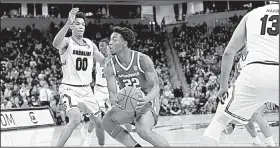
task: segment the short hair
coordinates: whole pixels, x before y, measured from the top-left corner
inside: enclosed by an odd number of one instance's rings
[[[127,45],[129,48],[134,44],[135,40],[135,36],[133,31],[125,27],[122,28],[122,27],[117,26],[113,28],[113,32],[115,32],[121,34],[125,41],[126,40],[128,43],[128,45]]]
[[[76,18],[80,18],[84,19],[85,24],[86,22],[86,17],[84,13],[82,12],[77,12],[75,18],[76,20]]]
[[[103,42],[107,44],[108,46],[109,44],[109,39],[107,38],[105,38],[101,40],[100,41],[99,43]]]

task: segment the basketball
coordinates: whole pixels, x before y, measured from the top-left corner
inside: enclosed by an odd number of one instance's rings
[[[134,87],[129,87],[129,86],[120,90],[117,96],[117,103],[121,109],[128,111],[126,112],[131,112],[136,111],[137,104],[138,100],[138,98],[143,97],[145,97],[142,95],[144,95],[142,91],[141,90]]]

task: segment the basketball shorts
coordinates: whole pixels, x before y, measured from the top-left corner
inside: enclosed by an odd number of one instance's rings
[[[65,106],[66,112],[66,113],[72,108],[79,108],[80,110],[81,111],[86,114],[93,114],[96,118],[101,112],[99,105],[94,95],[90,86],[82,87],[77,87],[64,84],[61,84],[59,88],[60,97],[62,100],[64,108]]]
[[[109,99],[109,95],[108,88],[105,86],[95,85],[94,87],[94,91],[95,97],[98,103],[101,110],[101,111],[106,112],[105,104],[105,102],[110,109],[111,104]]]
[[[268,102],[273,102],[271,103],[279,104],[279,66],[275,65],[255,64],[251,64],[243,68],[241,72],[234,85],[228,90],[228,94],[225,101],[224,105],[219,105],[217,111],[222,109],[226,115],[239,122],[243,124],[247,124],[254,113],[257,110],[263,105]]]
[[[154,125],[156,125],[158,120],[158,114],[154,108],[152,102],[148,102],[148,103],[143,106],[143,107],[136,111],[130,112],[128,112],[122,109],[117,106],[114,106],[110,111],[110,112],[114,112],[113,120],[120,124],[121,125],[130,124],[135,125],[135,123],[142,117],[140,116],[150,111],[151,111],[152,115],[154,119]]]

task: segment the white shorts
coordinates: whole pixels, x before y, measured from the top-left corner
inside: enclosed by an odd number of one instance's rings
[[[226,105],[221,107],[226,115],[239,122],[243,124],[247,124],[254,113],[257,110],[263,105],[268,102],[272,102],[279,105],[279,66],[275,65],[252,64],[243,68],[241,72],[234,85],[228,91],[228,97],[226,100]]]
[[[61,84],[59,88],[60,98],[62,99],[64,107],[66,108],[66,112],[67,112],[72,108],[78,107],[83,113],[90,114],[92,113],[95,117],[99,116],[99,115],[101,112],[100,108],[94,95],[90,86],[84,87],[78,87],[62,84]]]
[[[108,89],[106,86],[103,86],[95,85],[94,88],[95,97],[99,105],[100,109],[104,112],[106,111],[105,104],[106,102],[106,104],[110,109],[111,105],[109,98],[109,94]]]

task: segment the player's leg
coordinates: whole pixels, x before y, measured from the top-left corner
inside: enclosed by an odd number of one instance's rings
[[[102,146],[105,144],[105,133],[101,123],[102,119],[101,121],[101,114],[97,115],[99,116],[94,116],[93,113],[90,117],[90,120],[93,121],[94,124],[96,129],[96,135],[98,139],[98,143],[101,147]]]
[[[98,126],[100,126],[101,122],[101,118],[100,121],[94,121],[96,119],[93,119],[94,117],[92,113],[90,113],[90,119],[88,127],[88,130],[86,135],[85,140],[82,146],[90,146],[91,141],[92,137],[92,132],[94,129],[96,125],[95,126],[95,122],[97,122]],[[103,97],[102,93],[98,90],[97,86],[94,87],[95,97],[88,99],[96,99],[97,102],[100,110],[102,111],[106,110],[105,109],[104,105],[101,105],[104,103],[103,98]],[[98,131],[96,131],[96,136],[97,134],[98,138],[99,145],[104,145],[105,141],[105,137],[103,127],[101,130],[100,127]],[[89,103],[93,102],[91,101],[87,102]],[[93,105],[96,103],[92,103]],[[94,111],[89,111],[92,112]]]
[[[243,124],[247,124],[248,123],[250,118],[253,114],[263,103],[263,102],[258,101],[261,99],[254,99],[256,98],[251,91],[255,91],[253,90],[255,89],[249,90],[249,88],[245,88],[246,86],[236,83],[236,87],[231,87],[228,91],[228,98],[226,98],[228,102],[226,106],[219,104],[217,111],[212,120],[209,126],[205,130],[200,142],[201,146],[217,146],[222,132],[231,120],[235,120]],[[246,90],[247,94],[241,92]]]
[[[73,97],[64,94],[61,99],[63,100],[63,104],[66,110],[66,112],[69,118],[69,122],[67,123],[63,129],[59,138],[56,146],[59,147],[60,147],[64,146],[67,141],[76,127],[80,124],[81,120],[80,111],[78,107],[78,102],[73,99]]]
[[[80,107],[83,112],[91,114],[90,115],[90,121],[91,127],[88,128],[92,128],[93,131],[93,126],[95,127],[96,137],[97,135],[99,145],[104,145],[105,141],[105,136],[103,128],[101,124],[101,111],[97,101],[93,94],[89,95],[90,96],[85,97],[85,101],[79,105],[82,107]],[[89,130],[88,132],[93,132]],[[91,123],[92,122],[94,123]]]
[[[132,132],[132,125],[130,124],[126,124],[125,127],[128,132]]]
[[[266,103],[266,104],[262,106],[259,110],[254,113],[253,117],[259,126],[265,138],[265,142],[266,142],[268,146],[276,146],[273,138],[271,129],[270,128],[269,124],[265,118],[264,117],[264,113],[267,108],[267,105],[265,105],[269,103]]]
[[[219,104],[218,108],[216,112],[216,113],[212,119],[210,124],[209,125],[205,130],[202,137],[201,138],[200,142],[200,146],[217,146],[221,135],[223,131],[230,122],[232,119],[224,114],[224,110],[222,105]]]
[[[253,145],[258,146],[264,146],[264,145],[261,140],[257,133],[256,129],[255,128],[254,122],[255,122],[253,115],[249,122],[247,122],[249,123],[244,125],[246,129],[252,138],[253,142]]]
[[[131,147],[140,147],[140,146],[134,139],[127,130],[126,130],[120,125],[123,125],[133,123],[134,115],[129,113],[125,111],[120,109],[118,106],[114,106],[111,110],[106,113],[102,120],[102,125],[104,129],[111,137],[115,139],[119,142],[126,146]]]
[[[82,145],[83,147],[87,147],[90,146],[91,141],[92,137],[92,131],[93,131],[95,126],[94,121],[90,119],[89,122],[87,133],[83,144]]]
[[[137,112],[136,120],[135,125],[137,134],[143,139],[150,143],[151,144],[156,147],[170,147],[169,143],[166,140],[166,139],[152,130],[154,126],[155,126],[157,122],[158,116],[155,111],[152,107],[152,103],[150,102],[149,102],[140,109]]]

